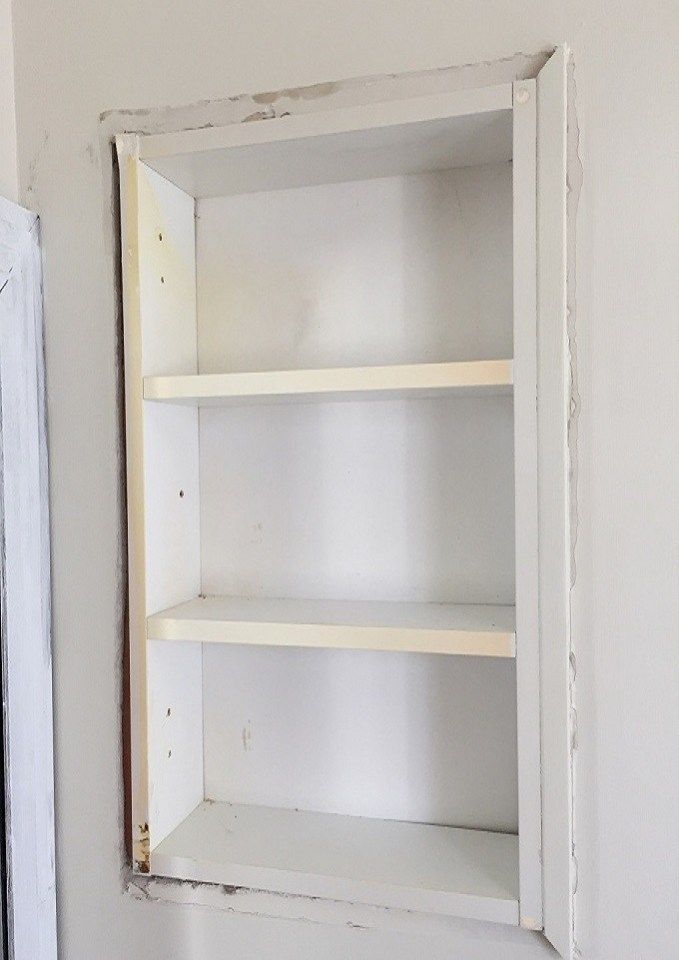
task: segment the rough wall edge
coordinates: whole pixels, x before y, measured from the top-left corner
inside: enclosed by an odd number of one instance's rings
[[[317,111],[454,91],[535,78],[557,49],[551,46],[535,53],[517,53],[502,59],[402,74],[364,77],[262,93],[245,94],[180,106],[104,111],[99,118],[99,141],[102,163],[105,239],[115,293],[119,342],[118,371],[120,407],[123,411],[122,326],[122,289],[120,271],[114,255],[119,249],[119,216],[115,158],[115,140],[118,136],[173,132],[242,122],[263,121],[288,114],[307,114]],[[467,925],[478,932],[480,922],[302,897],[143,876],[130,869],[123,825],[127,816],[121,788],[120,803],[120,879],[122,892],[143,900],[201,905],[246,915],[373,928],[433,931],[459,929]],[[119,547],[121,560],[119,612],[121,625],[125,623],[127,577],[125,531],[123,527]],[[508,936],[544,939],[541,932],[506,927]],[[119,451],[122,477],[125,471],[124,429],[120,428]],[[124,625],[120,627],[120,686],[123,691],[123,641]],[[121,771],[123,752],[121,735]]]
[[[517,53],[503,59],[396,75],[370,76],[254,94],[247,93],[180,106],[106,110],[100,116],[101,134],[110,143],[117,134],[126,133],[148,134],[165,133],[245,122],[271,119],[285,115],[311,113],[315,111],[432,94],[535,78],[555,50],[551,47],[533,54]]]
[[[350,927],[356,929],[390,931],[424,935],[443,934],[469,935],[477,940],[487,930],[494,944],[507,944],[544,942],[543,934],[513,926],[499,924],[349,902],[263,891],[217,884],[127,874],[126,895],[146,903],[174,904],[191,908],[202,908],[260,919],[286,920],[291,922]]]

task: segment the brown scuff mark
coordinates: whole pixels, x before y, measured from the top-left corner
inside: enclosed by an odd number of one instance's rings
[[[133,857],[136,869],[143,874],[148,874],[150,871],[150,836],[148,822],[138,826],[139,836],[134,840],[133,851]]]
[[[249,719],[247,723],[242,729],[242,736],[241,736],[243,747],[244,752],[249,752],[252,748],[252,737],[251,722]]]
[[[175,105],[167,104],[154,107],[124,108],[113,108],[102,111],[99,115],[99,123],[105,123],[110,117],[119,118],[123,117],[152,119],[159,113],[167,113],[188,108],[195,110],[209,108],[215,104],[239,102],[243,95],[237,95],[220,98],[216,100],[206,99],[195,101],[187,105]]]
[[[261,104],[273,104],[278,100],[284,98],[295,100],[311,100],[320,99],[329,96],[337,90],[339,86],[339,82],[325,82],[297,88],[288,88],[277,91],[264,92],[258,94],[252,95],[251,99],[256,103]]]
[[[38,177],[39,167],[50,139],[50,133],[46,129],[36,152],[29,164],[27,183],[25,190],[25,194],[34,194],[36,187]]]

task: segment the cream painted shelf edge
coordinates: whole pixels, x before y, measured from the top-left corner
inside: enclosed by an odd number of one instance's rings
[[[366,903],[389,908],[413,910],[518,925],[518,838],[514,835],[436,825],[266,807],[238,805],[207,800],[200,804],[180,825],[151,852],[151,873],[170,877],[292,894]]]
[[[514,615],[513,606],[386,602],[368,602],[218,597],[200,597],[150,616],[147,620],[147,638],[155,640],[392,651],[508,658],[514,658],[516,651]]]
[[[396,398],[414,395],[424,396],[451,393],[466,395],[511,394],[513,381],[512,360],[474,361],[338,368],[144,377],[144,399],[189,404],[222,404],[229,401],[273,400],[279,398],[317,397],[327,399],[351,399],[370,396]]]

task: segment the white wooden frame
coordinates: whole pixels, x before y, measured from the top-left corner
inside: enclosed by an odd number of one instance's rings
[[[442,95],[317,111],[304,107],[304,115],[253,123],[119,137],[124,261],[124,299],[126,324],[133,332],[126,339],[126,367],[138,370],[140,342],[133,329],[139,322],[139,256],[135,227],[139,203],[137,172],[140,159],[166,175],[168,160],[253,144],[361,130],[394,123],[510,107],[514,112],[515,207],[515,355],[514,360],[515,406],[523,412],[515,434],[517,473],[517,563],[526,571],[517,594],[517,659],[520,807],[520,925],[544,931],[564,957],[570,956],[570,931],[572,926],[570,760],[568,745],[568,588],[566,435],[567,395],[565,325],[565,48],[558,48],[535,79]],[[143,569],[143,506],[139,500],[144,478],[134,450],[141,441],[141,411],[144,397],[197,404],[227,396],[280,395],[280,378],[271,385],[257,382],[258,375],[218,377],[154,376],[127,382],[128,449],[128,500],[130,504],[130,575],[134,861],[139,872],[149,872],[149,847],[145,768],[146,693],[145,688],[146,624],[135,570]],[[176,622],[164,612],[151,635],[179,639]],[[314,385],[295,384],[293,392],[314,392]]]
[[[42,292],[38,217],[0,198],[0,505],[2,545],[0,584],[1,589],[6,820],[8,888],[8,938],[12,960],[57,960],[54,837],[53,747],[48,498],[42,319]]]
[[[537,167],[537,292],[538,300],[537,377],[538,399],[538,466],[540,677],[543,900],[544,932],[563,958],[570,958],[573,952],[573,898],[572,749],[570,695],[570,622],[569,603],[571,568],[568,430],[570,387],[566,289],[567,265],[566,218],[567,168],[567,79],[568,47],[559,47],[537,77],[538,162]]]

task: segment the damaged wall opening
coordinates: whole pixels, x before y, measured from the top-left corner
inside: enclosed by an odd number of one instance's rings
[[[135,870],[156,875],[542,928],[537,424],[537,80],[177,133],[120,136],[129,526],[133,845]]]

